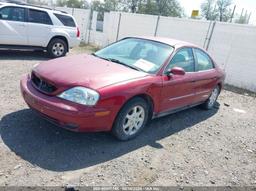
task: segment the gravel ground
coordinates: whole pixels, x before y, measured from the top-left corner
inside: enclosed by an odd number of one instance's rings
[[[119,142],[107,133],[88,133],[80,134],[67,131],[54,126],[45,121],[28,109],[20,94],[19,87],[19,80],[22,75],[30,71],[33,65],[48,58],[42,53],[5,52],[0,52],[0,162],[0,186],[7,185],[39,186],[46,185],[50,186],[61,185],[80,185],[99,186],[126,185],[133,186],[138,185],[143,186],[156,185],[169,186],[167,185],[219,186],[234,185],[238,186],[251,185],[256,186],[256,101],[255,97],[233,93],[229,91],[223,91],[219,98],[219,106],[210,111],[205,111],[198,108],[194,108],[161,118],[152,121],[138,138],[127,142]],[[89,50],[85,49],[74,50],[71,54]]]

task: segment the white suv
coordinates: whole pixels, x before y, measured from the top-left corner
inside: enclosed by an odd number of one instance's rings
[[[44,50],[48,52],[50,56],[55,58],[58,57],[65,56],[69,49],[80,44],[80,32],[76,22],[74,18],[70,15],[64,12],[54,10],[25,4],[9,3],[0,3],[0,48],[9,49],[21,49]]]

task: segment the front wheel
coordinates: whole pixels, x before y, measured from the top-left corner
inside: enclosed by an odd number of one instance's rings
[[[205,109],[209,110],[213,108],[216,102],[220,92],[220,88],[221,87],[217,86],[212,90],[212,92],[210,96],[206,101],[206,102],[202,104],[202,107]]]
[[[50,56],[50,57],[55,58],[61,57],[65,56],[68,50],[67,49],[67,45],[65,41],[61,39],[56,39],[58,38],[51,40],[47,48],[47,51]]]
[[[149,108],[148,105],[144,99],[140,98],[134,98],[125,105],[121,110],[118,115],[116,119],[113,127],[112,130],[113,135],[118,139],[124,141],[131,139],[135,137],[142,131],[146,124],[148,119],[148,112]]]

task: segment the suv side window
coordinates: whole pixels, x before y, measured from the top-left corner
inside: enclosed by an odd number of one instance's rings
[[[205,53],[201,50],[197,49],[194,49],[195,54],[197,61],[197,70],[200,71],[208,70],[214,68],[213,65],[211,58]]]
[[[180,67],[184,69],[186,73],[187,72],[194,72],[195,70],[195,62],[192,49],[190,48],[183,48],[177,52],[172,59],[166,69],[166,71],[173,68],[174,67]]]
[[[24,8],[16,7],[5,7],[1,9],[0,12],[1,17],[0,18],[2,20],[16,21],[25,22],[25,10]]]
[[[29,9],[28,20],[28,22],[43,24],[52,25],[52,22],[47,12],[41,11],[39,10]]]
[[[76,25],[72,17],[64,15],[54,13],[54,15],[59,19],[57,20],[61,21],[61,23],[65,26],[72,27],[76,27]]]

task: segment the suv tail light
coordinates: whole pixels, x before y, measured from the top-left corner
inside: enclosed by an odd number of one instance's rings
[[[78,27],[77,28],[77,35],[75,36],[80,37],[80,31]]]

